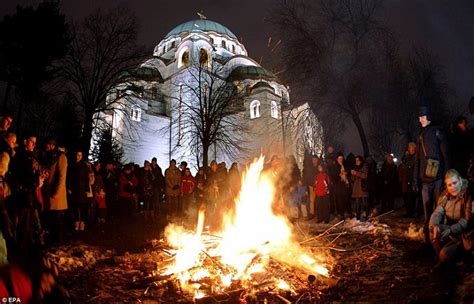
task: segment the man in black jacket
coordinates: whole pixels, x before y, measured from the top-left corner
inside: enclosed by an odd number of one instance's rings
[[[434,202],[436,202],[441,190],[445,171],[450,168],[447,140],[444,132],[441,127],[437,126],[431,122],[429,110],[426,106],[420,107],[418,116],[421,127],[417,145],[419,148],[417,152],[417,156],[415,166],[415,174],[417,181],[421,186],[421,190],[424,213],[424,225],[425,241],[430,244],[428,226],[430,218],[434,208]]]

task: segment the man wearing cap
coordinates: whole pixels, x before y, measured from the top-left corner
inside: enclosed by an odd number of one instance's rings
[[[445,171],[450,168],[446,136],[443,130],[438,126],[432,123],[428,107],[423,106],[419,108],[418,116],[421,128],[417,143],[418,149],[416,157],[415,170],[415,176],[416,180],[421,186],[421,191],[424,214],[424,226],[425,240],[428,244],[430,243],[428,226],[431,215],[435,206],[434,205],[440,193]]]
[[[67,168],[68,164],[66,155],[62,152],[58,150],[57,141],[51,138],[46,143],[46,153],[47,155],[45,167],[49,173],[47,180],[49,196],[47,200],[49,199],[49,209],[51,229],[50,233],[53,241],[59,241],[63,232],[63,221],[64,211],[68,209],[67,196],[66,182]]]

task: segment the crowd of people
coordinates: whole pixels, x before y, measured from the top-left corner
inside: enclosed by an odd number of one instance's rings
[[[184,216],[189,209],[195,211],[206,205],[207,218],[217,226],[223,212],[230,208],[240,189],[241,175],[238,164],[234,162],[228,170],[225,164],[213,160],[208,168],[199,168],[194,177],[186,161],[171,160],[164,172],[155,158],[144,162],[143,166],[131,163],[121,166],[115,163],[91,163],[83,158],[83,151],[76,151],[68,158],[66,152],[53,137],[44,142],[44,151],[37,151],[37,137],[33,134],[25,135],[17,145],[17,136],[9,130],[13,117],[5,114],[0,120],[0,264],[15,261],[28,260],[39,248],[64,241],[67,235],[77,234],[93,225],[102,225],[110,216],[127,218],[132,215],[142,216],[145,221],[168,220]],[[440,127],[431,122],[428,108],[422,107],[419,114],[421,129],[417,142],[409,142],[400,162],[388,153],[382,163],[368,156],[338,153],[329,145],[323,155],[307,155],[301,167],[293,156],[272,156],[263,171],[274,179],[276,205],[278,211],[286,214],[292,221],[304,219],[321,223],[336,222],[349,217],[364,221],[375,214],[388,212],[394,209],[397,198],[402,198],[406,217],[423,217],[426,242],[432,244],[442,262],[449,262],[463,250],[469,250],[472,242],[469,233],[472,228],[472,192],[474,180],[474,132],[468,128],[466,118],[460,117],[455,121],[453,130],[448,134]]]

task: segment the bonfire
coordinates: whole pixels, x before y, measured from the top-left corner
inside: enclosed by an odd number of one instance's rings
[[[284,299],[280,294],[306,295],[313,298],[318,296],[318,282],[330,276],[330,265],[328,257],[301,246],[292,230],[292,225],[284,214],[278,214],[274,205],[276,201],[274,183],[271,177],[263,172],[264,157],[259,157],[243,175],[241,191],[235,200],[235,207],[224,215],[222,229],[211,234],[205,227],[205,210],[199,210],[197,225],[193,232],[172,223],[165,230],[165,241],[170,247],[170,256],[165,265],[161,264],[158,270],[161,276],[168,278],[168,282],[173,282],[174,292],[196,299],[212,296],[227,295],[236,292],[240,293],[240,297],[262,293],[271,294]]]

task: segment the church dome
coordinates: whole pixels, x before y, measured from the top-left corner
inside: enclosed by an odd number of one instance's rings
[[[192,20],[181,24],[177,26],[168,33],[165,37],[166,38],[185,32],[189,33],[194,32],[215,32],[220,34],[224,34],[230,37],[230,38],[237,39],[237,36],[233,33],[226,27],[214,21],[208,20],[196,19],[198,20]]]
[[[262,81],[259,81],[259,82],[252,86],[251,91],[255,90],[259,88],[270,89],[274,92],[274,88],[266,82]]]
[[[271,72],[267,70],[262,67],[254,66],[238,66],[231,72],[228,78],[232,81],[236,80],[251,79],[263,79],[274,80],[276,77]]]
[[[120,76],[122,78],[128,78],[130,77],[136,80],[155,81],[163,82],[163,78],[158,69],[153,67],[143,65],[138,67],[123,71]]]

